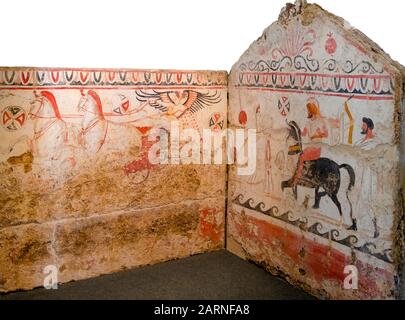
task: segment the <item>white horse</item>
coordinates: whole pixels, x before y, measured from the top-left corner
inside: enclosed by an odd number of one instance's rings
[[[10,150],[11,152],[17,144],[21,142],[26,142],[34,157],[45,158],[53,160],[58,160],[68,137],[68,126],[62,118],[54,96],[50,91],[43,91],[39,93],[34,92],[35,97],[31,104],[28,116],[34,123],[34,132],[31,138],[25,135],[24,135],[11,145]]]
[[[89,153],[94,154],[98,153],[103,147],[108,144],[108,149],[110,150],[121,152],[127,150],[135,145],[136,146],[140,146],[141,137],[141,133],[135,126],[125,122],[119,123],[106,119],[104,114],[102,102],[98,94],[93,90],[89,90],[85,93],[82,89],[80,99],[77,108],[78,111],[83,113],[83,115],[79,137],[79,142]],[[108,143],[109,137],[115,136],[114,143]]]
[[[102,147],[106,141],[108,130],[108,123],[104,116],[101,100],[97,93],[93,90],[89,90],[86,95],[82,90],[81,95],[77,108],[79,112],[84,112],[81,124],[81,130],[79,136],[79,142],[88,152],[96,154]]]

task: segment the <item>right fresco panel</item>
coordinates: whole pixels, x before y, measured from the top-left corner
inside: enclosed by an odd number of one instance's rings
[[[398,66],[366,37],[350,28],[346,23],[315,5],[287,6],[280,16],[242,56],[232,69],[229,81],[229,116],[230,128],[256,129],[256,172],[247,176],[239,175],[235,166],[231,166],[229,179],[228,242],[230,249],[299,285],[319,297],[328,298],[395,298],[398,287],[399,245],[396,235],[400,213],[398,206],[400,184],[399,119],[395,118],[400,108],[402,80]]]

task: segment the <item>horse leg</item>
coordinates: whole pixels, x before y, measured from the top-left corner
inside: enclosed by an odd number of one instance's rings
[[[321,198],[326,195],[326,192],[319,192],[319,187],[316,187],[315,190],[315,202],[313,206],[314,209],[319,209],[320,203]]]
[[[348,228],[346,229],[348,230],[357,231],[357,222],[355,218],[352,218],[352,225]],[[373,234],[376,235],[376,234],[377,233]],[[378,238],[378,235],[377,236]]]
[[[297,200],[298,195],[297,194],[297,186],[293,184],[293,179],[291,179],[289,180],[283,181],[281,184],[281,188],[282,192],[283,192],[285,188],[292,188],[295,199]]]
[[[321,198],[325,196],[326,194],[326,192],[318,192],[318,199],[315,200],[315,203],[313,207],[315,209],[319,209],[320,203]]]
[[[313,206],[314,210],[315,209],[319,208],[320,199],[319,194],[319,187],[316,187],[315,190],[315,202]]]
[[[291,188],[292,186],[292,180],[290,179],[291,180],[282,181],[281,186],[281,188],[282,192],[283,192],[285,188]]]

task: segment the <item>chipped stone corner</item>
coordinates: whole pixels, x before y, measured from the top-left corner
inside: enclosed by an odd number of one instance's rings
[[[278,18],[278,22],[283,25],[287,25],[291,19],[301,14],[308,4],[306,0],[296,0],[294,4],[292,3],[287,3],[281,10]]]
[[[252,260],[266,265],[270,270],[279,269],[284,277],[321,297],[365,299],[392,299],[398,297],[403,248],[403,183],[404,171],[403,67],[393,60],[375,43],[343,19],[323,10],[319,5],[298,1],[283,8],[278,20],[269,26],[258,40],[254,41],[232,68],[229,80],[229,126],[258,130],[257,154],[264,155],[258,160],[256,173],[249,177],[238,177],[231,166],[229,180],[228,230]],[[329,192],[318,194],[316,186],[300,180],[300,154],[305,154],[304,166],[308,181],[318,181],[316,171],[311,165],[318,161],[334,161],[342,170],[339,174],[340,186],[334,196]],[[344,279],[343,270],[351,263],[359,269],[361,290],[355,293],[341,288]],[[317,144],[302,132],[309,133],[316,124],[310,122],[310,114],[320,123]],[[311,147],[321,155],[310,154]],[[330,187],[336,179],[327,180]],[[347,188],[346,196],[342,190]]]
[[[393,231],[395,235],[396,250],[395,254],[396,258],[399,277],[397,282],[398,290],[398,297],[405,300],[405,67],[403,67],[398,63],[395,65],[400,69],[402,76],[402,87],[397,88],[401,91],[401,99],[399,99],[400,106],[397,119],[399,124],[400,132],[400,188],[398,193],[396,218]]]
[[[237,241],[235,239],[233,236],[228,234],[227,236],[226,243],[226,250],[227,250],[233,254],[244,260],[247,260],[247,254],[242,245]]]

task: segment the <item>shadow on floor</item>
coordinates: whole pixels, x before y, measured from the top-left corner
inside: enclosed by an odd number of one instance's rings
[[[176,260],[102,276],[86,280],[67,283],[59,286],[58,290],[46,290],[42,288],[24,292],[18,292],[4,295],[0,295],[0,299],[10,300],[27,299],[146,299],[150,300],[163,299],[220,299],[224,300],[233,299],[274,299],[278,300],[285,299],[314,299],[313,297],[282,280],[271,275],[255,265],[243,260],[224,250],[198,255],[183,259]]]

